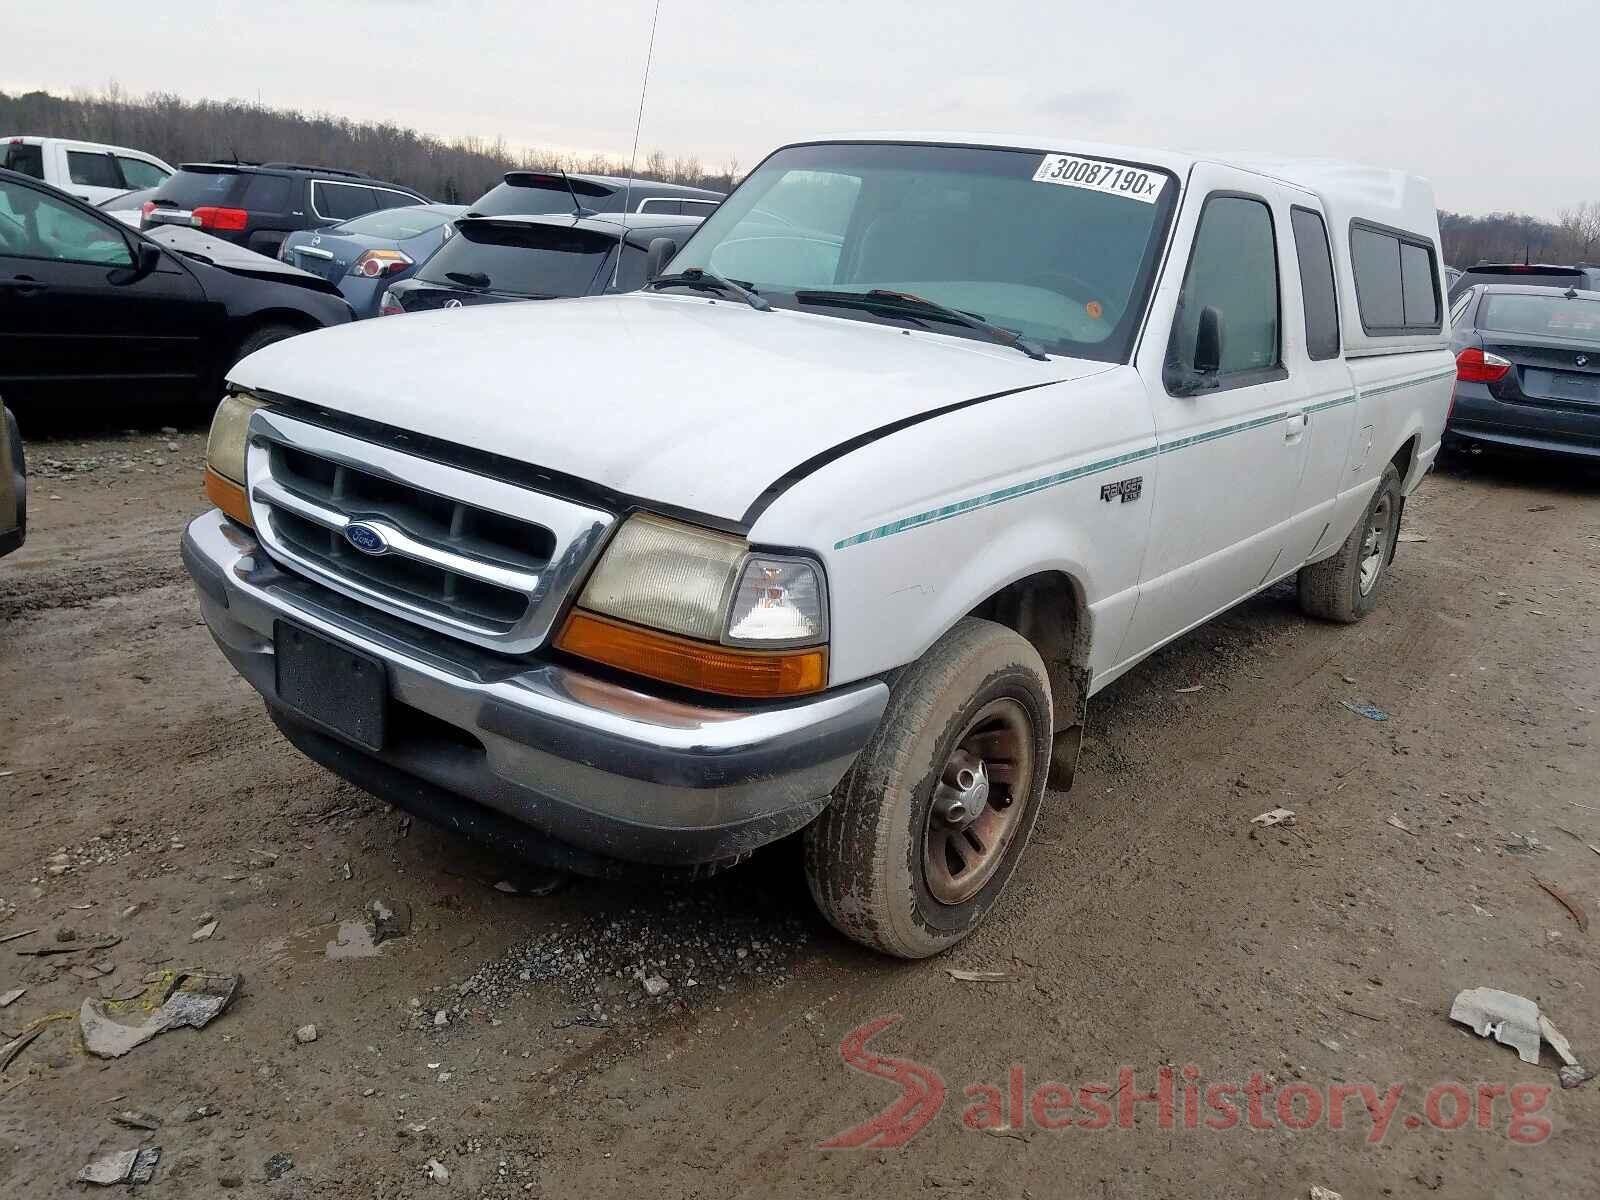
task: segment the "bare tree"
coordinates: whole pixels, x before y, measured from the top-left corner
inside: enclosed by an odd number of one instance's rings
[[[1570,257],[1580,262],[1592,261],[1596,248],[1600,246],[1600,202],[1587,201],[1559,210],[1557,226],[1570,252]]]

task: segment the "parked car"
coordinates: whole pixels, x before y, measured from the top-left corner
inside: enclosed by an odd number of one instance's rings
[[[356,172],[295,164],[185,163],[144,208],[143,228],[164,224],[189,225],[268,256],[276,256],[286,235],[302,229],[322,229],[378,210],[429,203],[421,193]]]
[[[173,174],[173,168],[156,156],[130,148],[58,138],[14,135],[0,137],[0,167],[39,179],[93,205],[133,189],[157,187]]]
[[[386,287],[410,276],[455,232],[454,221],[465,212],[464,206],[429,204],[382,210],[318,231],[301,231],[288,235],[279,251],[278,258],[334,282],[361,318],[378,315],[380,300]]]
[[[700,222],[698,218],[641,214],[577,217],[567,214],[542,216],[468,217],[456,222],[457,235],[442,246],[412,277],[392,284],[382,295],[379,311],[384,315],[520,300],[542,300],[632,290],[644,284],[651,243],[663,238],[682,245]],[[620,270],[616,258],[619,243],[623,246]]]
[[[164,232],[175,243],[167,247],[96,209],[30,177],[0,169],[0,395],[15,409],[50,401],[174,399],[215,403],[225,371],[244,354],[294,333],[353,320],[349,305],[327,281],[187,228]]]
[[[26,516],[27,482],[24,449],[15,417],[8,408],[0,404],[0,558],[22,546],[26,535]]]
[[[158,188],[146,188],[120,193],[100,202],[96,206],[130,228],[137,230],[142,228],[144,205],[154,199]]]
[[[1457,379],[1447,431],[1447,444],[1464,447],[1490,446],[1600,459],[1600,290],[1576,290],[1524,285],[1477,284],[1458,297],[1452,312]]]
[[[725,193],[684,185],[618,177],[545,172],[513,171],[469,207],[469,215],[492,216],[573,212],[576,208],[591,213],[614,213],[631,212],[670,216],[681,215],[704,218],[721,202]]]
[[[401,807],[579,872],[714,870],[802,830],[813,898],[846,935],[895,956],[927,956],[958,942],[997,904],[1039,814],[1046,783],[1070,785],[1088,699],[1165,643],[1277,580],[1296,579],[1303,610],[1339,622],[1360,620],[1382,596],[1406,498],[1436,459],[1455,371],[1445,327],[1435,202],[1427,182],[1401,173],[1317,160],[1217,159],[1146,149],[932,136],[793,144],[769,156],[697,230],[664,273],[637,292],[370,323],[258,352],[235,367],[208,446],[211,511],[188,526],[182,549],[216,642],[300,751]]]
[[[1495,283],[1525,284],[1537,286],[1563,288],[1574,287],[1585,290],[1600,290],[1600,268],[1583,264],[1562,265],[1554,264],[1504,263],[1500,264],[1481,263],[1463,270],[1451,283],[1449,289],[1449,303],[1453,306],[1466,289],[1478,284]]]

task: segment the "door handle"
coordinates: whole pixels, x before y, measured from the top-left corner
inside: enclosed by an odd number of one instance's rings
[[[1307,414],[1302,411],[1288,413],[1285,419],[1285,441],[1292,444],[1300,439],[1308,427],[1309,421]]]
[[[13,291],[23,298],[30,297],[47,289],[48,284],[26,276],[17,276],[7,280],[0,280],[0,288],[5,288]]]

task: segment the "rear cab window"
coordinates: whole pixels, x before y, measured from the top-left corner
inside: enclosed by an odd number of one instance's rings
[[[42,180],[44,176],[42,146],[21,142],[13,142],[6,145],[0,162],[5,168]]]
[[[1422,236],[1357,221],[1350,226],[1350,248],[1357,302],[1363,328],[1370,336],[1402,336],[1410,334],[1439,332],[1441,327],[1435,251],[1432,242]]]
[[[1305,318],[1307,356],[1314,361],[1337,358],[1341,347],[1338,308],[1330,245],[1324,220],[1320,214],[1306,207],[1296,206],[1291,209],[1291,224],[1296,248]]]

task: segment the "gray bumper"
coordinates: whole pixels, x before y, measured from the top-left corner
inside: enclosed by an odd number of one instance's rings
[[[371,791],[433,820],[575,869],[604,873],[607,861],[682,866],[728,862],[804,826],[822,810],[830,793],[877,726],[889,693],[879,680],[844,688],[804,701],[763,707],[715,708],[661,698],[536,658],[504,658],[380,614],[274,565],[250,532],[213,510],[190,523],[181,548],[212,635],[231,663],[264,697],[279,728],[306,754]],[[394,718],[385,748],[374,753],[284,707],[277,697],[274,626],[284,618],[384,662]],[[528,833],[557,854],[521,844]]]

